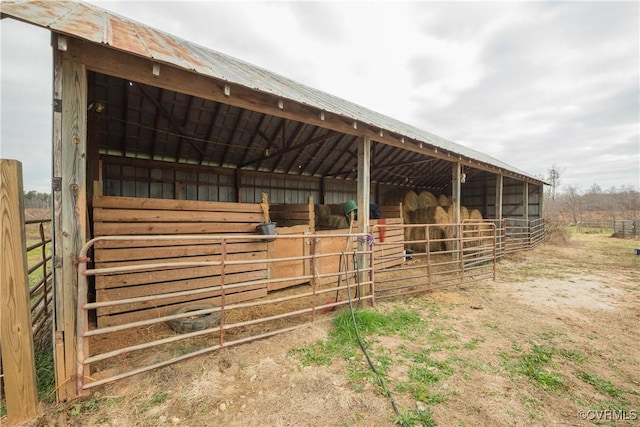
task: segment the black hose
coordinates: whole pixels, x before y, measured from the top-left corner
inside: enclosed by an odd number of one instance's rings
[[[400,414],[393,395],[386,385],[386,382],[381,374],[376,369],[364,345],[358,329],[351,297],[350,288],[348,277],[348,264],[346,261],[346,257],[343,257],[345,264],[345,276],[348,299],[352,321],[356,337],[358,344],[366,359],[372,371],[376,376],[385,394],[389,398],[393,410],[399,419]],[[360,286],[359,275],[359,267],[355,251],[353,257],[354,269],[356,274],[357,290]],[[400,424],[404,427],[406,427],[405,424]]]

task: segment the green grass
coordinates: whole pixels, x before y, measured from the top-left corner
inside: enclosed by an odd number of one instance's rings
[[[410,427],[416,427],[420,426],[425,427],[433,427],[437,425],[430,410],[428,409],[423,411],[419,410],[410,409],[405,411],[400,411],[400,414],[394,418],[393,423],[399,425]]]
[[[583,371],[578,373],[578,377],[583,381],[593,386],[596,390],[602,394],[618,399],[622,400],[624,399],[622,394],[611,382],[601,379],[597,375],[588,373]]]
[[[54,365],[54,358],[52,348],[47,348],[35,353],[36,382],[37,384],[38,399],[47,402],[53,402],[55,399],[55,395],[54,391],[56,386],[55,382]]]
[[[503,365],[512,378],[521,375],[530,379],[533,383],[542,388],[549,391],[559,391],[566,387],[566,383],[560,374],[554,371],[553,357],[557,352],[556,348],[534,344],[528,352],[517,351],[515,355],[499,349],[496,353],[503,361]]]
[[[430,357],[432,353],[440,351],[452,337],[451,333],[442,326],[430,324],[431,318],[439,316],[432,310],[425,320],[416,310],[399,307],[387,312],[381,312],[370,309],[358,310],[354,312],[355,321],[360,335],[377,371],[387,383],[389,371],[395,366],[407,365],[405,376],[407,380],[396,380],[394,384],[385,386],[397,393],[410,395],[413,400],[429,405],[436,405],[445,402],[454,392],[443,393],[433,390],[433,386],[454,373],[454,359],[442,361]],[[364,391],[366,384],[375,385],[382,396],[387,394],[382,384],[370,368],[359,348],[350,311],[345,309],[336,316],[333,329],[329,333],[327,339],[317,341],[311,345],[291,348],[290,354],[296,357],[302,366],[317,365],[331,365],[336,358],[346,361],[346,374],[356,392]],[[405,409],[392,422],[407,426],[436,426],[430,410]],[[377,344],[382,336],[398,336],[416,345],[411,351],[406,343],[394,349],[387,349]],[[471,342],[478,343],[480,339]]]
[[[524,354],[521,359],[519,367],[519,372],[528,377],[543,388],[550,390],[557,390],[566,384],[561,376],[550,369],[552,362],[552,357],[555,352],[554,349],[538,345],[534,345],[529,353]]]

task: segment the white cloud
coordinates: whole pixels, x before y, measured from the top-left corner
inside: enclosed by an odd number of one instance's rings
[[[119,14],[284,75],[292,79],[362,105],[476,149],[540,177],[553,164],[565,166],[564,184],[588,187],[596,181],[604,188],[627,185],[640,189],[640,77],[639,6],[637,2],[337,2],[164,2],[92,2]],[[50,123],[50,107],[50,50],[47,32],[7,19],[2,20],[2,51],[2,154],[31,140],[43,141],[49,147]],[[28,98],[43,92],[46,96],[25,106],[30,115],[17,109]],[[12,126],[21,116],[33,119],[17,131]],[[39,136],[25,137],[25,127],[39,132]],[[46,35],[32,35],[36,30]]]

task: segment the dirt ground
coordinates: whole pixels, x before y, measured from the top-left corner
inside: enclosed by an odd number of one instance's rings
[[[548,243],[500,261],[497,280],[455,287],[404,300],[378,302],[376,310],[384,312],[399,306],[419,313],[427,326],[425,337],[438,333],[439,345],[401,334],[367,337],[376,349],[374,356],[384,354],[395,361],[385,378],[400,411],[430,411],[432,424],[423,420],[422,425],[457,426],[531,426],[640,425],[640,257],[634,253],[640,242],[612,239],[602,234],[572,236],[571,241],[560,245]],[[294,349],[324,341],[333,323],[326,321],[282,335],[231,348],[96,389],[90,397],[79,402],[42,406],[42,417],[27,425],[115,426],[389,426],[399,419],[376,383],[354,381],[347,372],[348,361],[335,357],[331,365],[303,364]],[[430,396],[441,396],[420,401],[400,387],[407,379],[407,364],[394,359],[401,352],[427,350],[433,359],[446,363],[448,371],[429,387]],[[540,368],[540,372],[526,371],[529,361]],[[420,421],[410,421],[405,424],[421,425]]]

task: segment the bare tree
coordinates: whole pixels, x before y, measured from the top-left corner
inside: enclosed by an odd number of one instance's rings
[[[549,191],[551,199],[554,200],[556,199],[557,192],[561,182],[561,176],[564,171],[564,169],[561,170],[559,166],[554,163],[548,170],[548,181],[550,185]]]
[[[567,186],[566,193],[565,191],[564,198],[565,205],[571,214],[573,219],[573,223],[576,224],[580,222],[582,212],[583,208],[583,200],[576,186]]]

